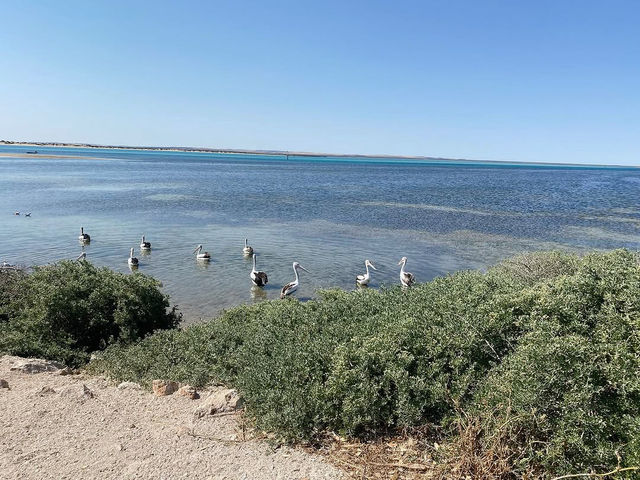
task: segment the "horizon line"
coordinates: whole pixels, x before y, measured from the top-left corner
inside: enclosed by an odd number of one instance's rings
[[[0,145],[35,146],[95,148],[100,149],[113,149],[151,151],[170,151],[204,153],[276,155],[289,155],[311,157],[360,158],[376,158],[408,160],[426,160],[482,163],[536,165],[580,166],[605,167],[640,168],[640,165],[603,164],[589,163],[555,162],[533,161],[503,160],[474,159],[430,156],[422,155],[365,154],[329,153],[288,150],[256,149],[226,148],[179,146],[149,146],[111,145],[83,142],[22,141],[4,140],[0,140]]]

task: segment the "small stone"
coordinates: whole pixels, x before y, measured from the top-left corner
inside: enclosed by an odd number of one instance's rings
[[[0,388],[10,389],[9,384],[6,380],[2,379],[0,379]]]
[[[83,403],[87,400],[94,398],[95,394],[84,384],[81,386],[77,384],[73,384],[64,388],[60,393],[63,396],[78,400]]]
[[[54,389],[48,386],[45,386],[40,389],[40,390],[36,392],[37,395],[42,396],[49,394],[54,394],[56,393]]]
[[[232,412],[239,410],[244,406],[244,399],[239,395],[235,389],[224,389],[213,393],[204,400],[203,404],[197,407],[194,411],[194,415],[198,417],[202,417],[206,415],[213,415],[221,413]]]
[[[165,396],[170,395],[177,391],[179,387],[178,383],[172,381],[164,380],[153,380],[152,385],[153,391],[155,395],[160,396]]]
[[[94,398],[94,394],[87,386],[83,384],[83,397],[88,399],[93,398]]]
[[[189,398],[193,400],[194,400],[200,397],[195,387],[189,385],[185,385],[181,387],[180,387],[177,392],[178,394]]]
[[[120,390],[142,390],[142,386],[137,383],[128,381],[119,384],[117,387]]]

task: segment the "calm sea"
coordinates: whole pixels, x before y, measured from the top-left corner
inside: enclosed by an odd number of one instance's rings
[[[250,155],[36,147],[39,155],[24,157],[32,147],[0,147],[0,161],[0,261],[25,265],[37,265],[77,257],[82,251],[77,239],[81,225],[91,235],[92,243],[84,248],[90,261],[127,273],[128,250],[135,246],[141,271],[159,279],[188,322],[213,316],[225,307],[279,297],[279,287],[293,279],[292,261],[298,261],[312,273],[302,273],[297,298],[312,298],[316,289],[331,287],[354,288],[354,275],[363,272],[366,257],[379,269],[372,275],[372,288],[398,283],[398,259],[408,256],[408,268],[421,282],[458,269],[482,268],[518,252],[546,249],[584,250],[622,247],[640,249],[640,169],[478,164],[353,158],[340,159]],[[266,290],[253,289],[248,277],[252,263],[242,256],[245,237],[258,253],[258,266],[270,275]],[[191,251],[200,243],[213,255],[209,265],[198,264]],[[143,233],[152,244],[152,253],[142,256],[137,248]],[[14,211],[32,212],[31,218],[13,215]]]

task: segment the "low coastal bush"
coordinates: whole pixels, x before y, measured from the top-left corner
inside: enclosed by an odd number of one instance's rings
[[[169,309],[168,297],[162,293],[156,280],[142,274],[124,275],[105,268],[98,268],[85,261],[77,262],[63,261],[58,263],[36,268],[32,274],[16,274],[0,283],[0,316],[0,348],[0,352],[23,356],[33,356],[58,360],[70,365],[76,366],[88,361],[91,352],[103,349],[116,342],[124,344],[135,341],[158,329],[176,327],[181,317],[174,309]]]
[[[514,478],[582,471],[598,472],[640,464],[640,267],[637,255],[624,250],[580,256],[552,252],[516,257],[485,272],[461,272],[404,290],[323,291],[318,301],[274,301],[231,309],[217,319],[180,330],[159,332],[131,346],[113,345],[89,367],[119,381],[131,380],[149,384],[153,378],[167,378],[199,386],[218,381],[239,388],[258,427],[277,432],[288,439],[310,439],[328,430],[351,436],[368,437],[412,426],[432,425],[450,447],[442,449],[445,477],[489,478],[480,463],[506,466],[490,478]]]
[[[0,324],[7,321],[12,315],[11,311],[12,307],[12,299],[16,297],[20,290],[20,282],[26,274],[24,270],[20,268],[10,267],[0,268]]]

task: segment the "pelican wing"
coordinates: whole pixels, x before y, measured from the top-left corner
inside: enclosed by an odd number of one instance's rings
[[[267,284],[268,282],[268,277],[266,273],[262,271],[258,271],[260,272],[256,272],[256,281],[258,284],[258,286],[263,286]]]
[[[356,281],[360,282],[361,281],[365,279],[365,275],[361,274],[356,276]]]
[[[413,274],[408,272],[404,272],[403,279],[403,283],[408,286],[410,286],[414,284],[415,282],[415,278]]]
[[[291,282],[282,287],[281,292],[281,296],[279,297],[283,298],[287,295],[292,292],[295,287],[297,286],[296,282]]]

